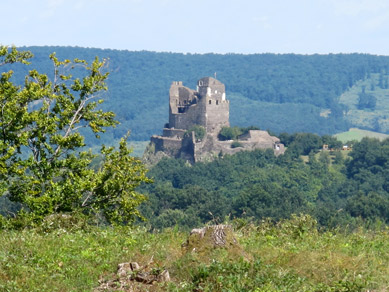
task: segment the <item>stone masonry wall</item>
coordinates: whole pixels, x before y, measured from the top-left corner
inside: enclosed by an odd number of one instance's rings
[[[205,127],[206,127],[206,123],[205,114],[205,105],[202,99],[201,101],[200,99],[199,103],[189,106],[186,112],[181,114],[170,114],[169,125],[170,128],[183,129],[187,130],[188,129],[194,125],[199,125]]]
[[[181,139],[177,139],[158,136],[152,136],[151,139],[151,143],[154,143],[155,147],[155,152],[161,151],[172,157],[176,157],[179,155],[181,147],[182,147],[182,141]]]
[[[180,129],[168,128],[164,128],[163,131],[163,137],[176,138],[183,138],[186,131],[187,130]]]
[[[229,125],[229,101],[213,100],[209,99],[206,107],[206,114],[207,122],[206,126],[207,132],[215,132],[219,131],[222,127],[228,127]],[[210,100],[211,103],[209,103]]]

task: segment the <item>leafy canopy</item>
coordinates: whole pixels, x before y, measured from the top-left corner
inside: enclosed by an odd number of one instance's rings
[[[135,192],[135,188],[143,182],[149,182],[145,175],[146,170],[141,162],[130,156],[131,151],[127,146],[126,137],[121,140],[119,150],[103,147],[101,151],[102,163],[98,170],[93,170],[90,165],[96,156],[89,151],[82,150],[85,145],[84,137],[80,131],[82,127],[91,130],[97,138],[108,127],[114,127],[117,123],[114,118],[114,113],[98,109],[98,105],[102,103],[101,95],[107,88],[105,82],[108,76],[104,71],[106,60],[101,61],[97,58],[90,64],[80,59],[59,61],[54,53],[50,55],[54,69],[51,78],[34,70],[29,71],[23,86],[17,86],[11,81],[13,71],[2,72],[0,82],[0,167],[0,194],[6,194],[11,201],[20,202],[24,206],[19,215],[25,214],[37,222],[49,214],[64,212],[81,212],[91,215],[101,214],[110,222],[131,222],[140,215],[136,208],[145,198]],[[0,65],[18,62],[27,64],[32,55],[27,52],[19,52],[14,48],[0,46]]]

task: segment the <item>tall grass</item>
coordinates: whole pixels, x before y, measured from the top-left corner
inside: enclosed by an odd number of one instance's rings
[[[209,261],[203,262],[193,253],[184,254],[181,246],[188,234],[176,228],[155,232],[140,228],[90,228],[86,230],[66,231],[66,229],[59,229],[46,233],[39,229],[18,231],[0,230],[0,291],[93,291],[99,284],[99,279],[106,279],[114,277],[118,263],[129,261],[136,261],[142,265],[153,259],[153,266],[168,269],[173,280],[168,284],[143,287],[144,291],[312,291],[389,291],[389,229],[376,230],[376,231],[361,229],[348,234],[339,230],[319,232],[313,219],[308,216],[296,216],[291,219],[274,224],[268,221],[258,224],[233,222],[237,239],[248,256],[242,257],[230,256],[228,250],[216,250],[209,255]]]

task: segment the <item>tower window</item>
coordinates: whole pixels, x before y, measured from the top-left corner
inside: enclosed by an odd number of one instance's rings
[[[218,105],[218,100],[216,100],[216,105]]]
[[[209,100],[209,104],[213,103],[211,102],[213,101]]]

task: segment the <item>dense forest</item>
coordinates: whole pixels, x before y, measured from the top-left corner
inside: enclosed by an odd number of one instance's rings
[[[31,61],[33,65],[26,67],[21,65],[14,67],[16,81],[21,84],[28,70],[35,67],[39,72],[52,75],[53,66],[48,57],[50,53],[56,52],[59,59],[69,59],[78,58],[90,61],[96,57],[109,59],[107,70],[110,74],[107,82],[109,90],[105,97],[104,109],[114,111],[121,124],[102,137],[101,142],[109,144],[123,136],[130,129],[132,133],[131,139],[137,141],[147,141],[151,135],[160,133],[168,118],[168,91],[172,81],[181,80],[188,87],[195,88],[196,81],[202,77],[217,74],[217,78],[226,85],[227,97],[230,101],[230,121],[232,125],[241,127],[254,125],[278,133],[310,132],[318,134],[332,134],[346,130],[352,125],[344,119],[344,112],[348,109],[346,104],[338,102],[341,94],[361,80],[369,78],[370,74],[380,73],[382,77],[377,82],[377,86],[385,86],[389,69],[389,57],[358,54],[305,55],[285,54],[255,54],[251,55],[231,54],[197,54],[163,53],[144,51],[136,52],[73,47],[26,47],[21,49],[32,51],[35,56]],[[97,143],[92,135],[87,137],[93,143]],[[361,107],[365,106],[365,102],[361,100]],[[372,103],[367,103],[367,111]]]
[[[366,138],[354,144],[352,151],[318,151],[324,141],[333,147],[338,147],[339,142],[328,136],[321,137],[313,134],[281,134],[281,138],[288,146],[286,153],[278,157],[274,157],[272,150],[262,151],[242,152],[231,156],[227,155],[212,162],[190,165],[181,160],[169,159],[163,160],[152,169],[149,174],[154,179],[154,183],[143,188],[143,192],[148,194],[150,201],[143,206],[143,212],[155,228],[169,227],[176,225],[191,227],[198,226],[209,221],[222,222],[227,218],[238,218],[257,221],[267,218],[277,221],[284,218],[288,218],[293,214],[311,214],[322,227],[329,228],[340,226],[354,228],[363,224],[371,225],[389,223],[389,186],[387,178],[389,177],[389,140],[382,141]]]

